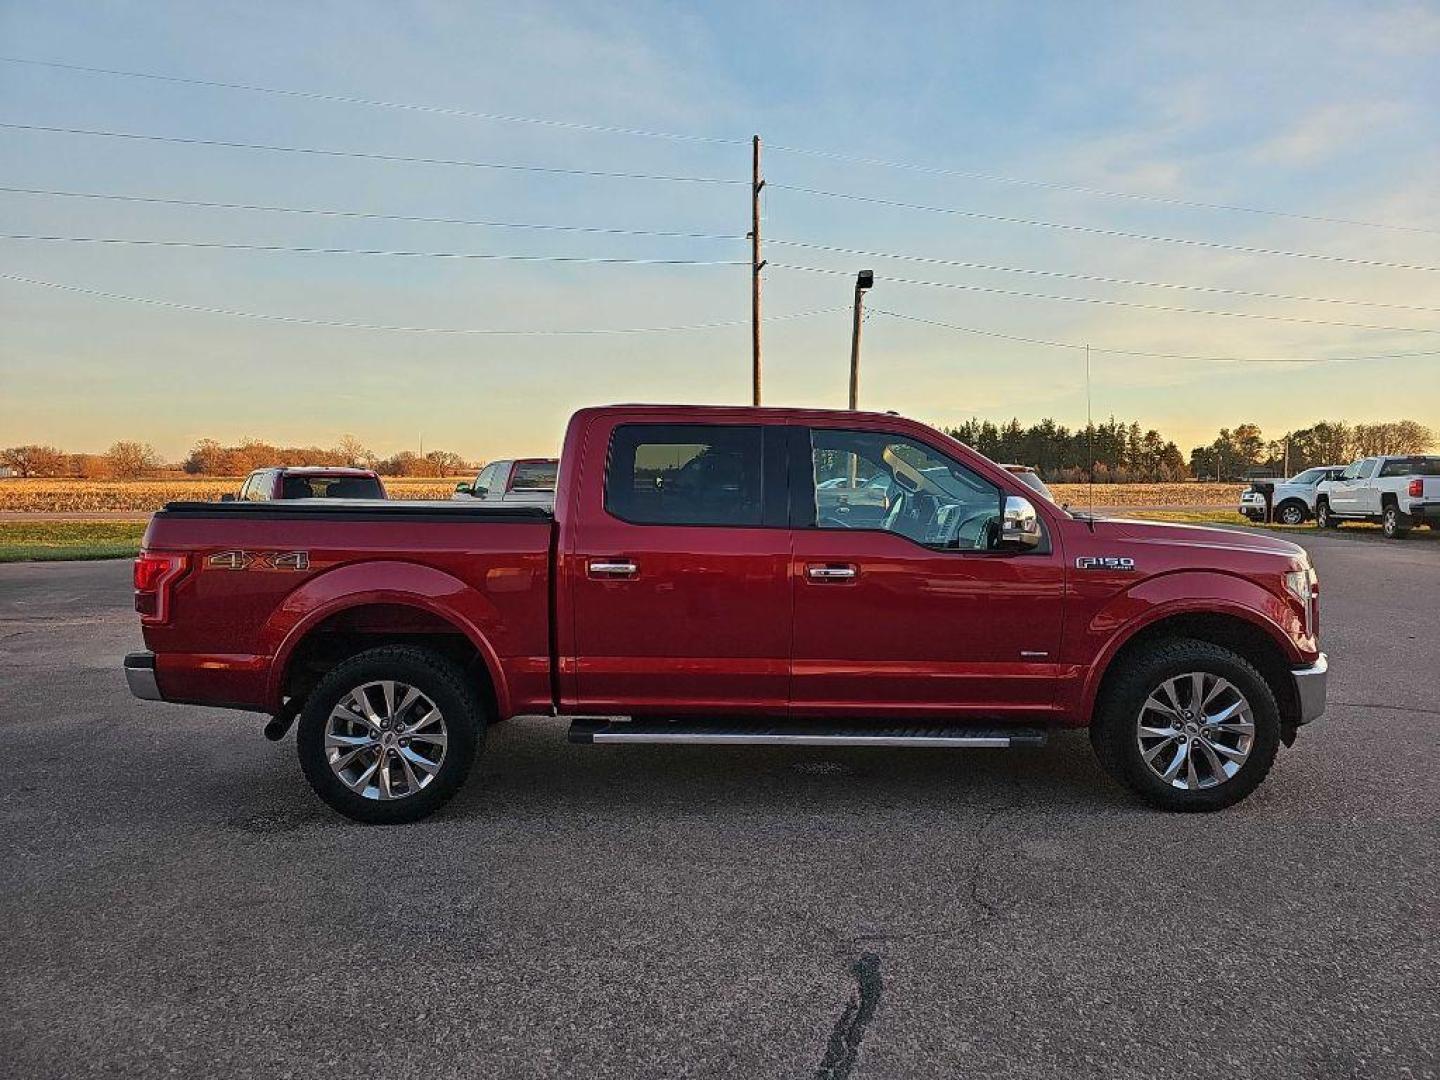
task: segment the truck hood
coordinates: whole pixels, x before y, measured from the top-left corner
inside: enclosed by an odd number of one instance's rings
[[[1094,523],[1096,536],[1106,536],[1132,543],[1160,545],[1173,548],[1180,547],[1275,556],[1288,560],[1298,560],[1309,566],[1308,553],[1298,545],[1270,535],[1256,532],[1174,523],[1121,519],[1096,519]]]

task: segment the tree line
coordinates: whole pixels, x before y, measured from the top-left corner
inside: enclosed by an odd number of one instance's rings
[[[408,449],[384,458],[368,450],[358,438],[347,435],[333,448],[280,446],[253,439],[228,447],[213,439],[201,439],[181,462],[165,463],[148,442],[118,441],[102,454],[68,453],[53,446],[31,444],[0,449],[0,464],[18,477],[70,477],[88,479],[136,479],[179,473],[195,476],[237,477],[263,467],[309,465],[373,468],[383,475],[402,477],[440,477],[470,474],[479,467],[456,453],[438,448],[422,455]]]
[[[1275,439],[1267,439],[1257,424],[1243,423],[1232,429],[1222,428],[1212,443],[1191,449],[1190,470],[1196,477],[1235,477],[1262,470],[1287,477],[1315,465],[1343,465],[1368,456],[1425,453],[1436,441],[1434,432],[1411,419],[1367,424],[1350,424],[1344,421],[1323,421],[1303,429],[1287,432]]]
[[[1000,425],[973,419],[946,432],[998,463],[1031,465],[1046,481],[1062,483],[1088,480],[1092,463],[1096,482],[1134,483],[1139,482],[1178,482],[1191,476],[1183,454],[1173,441],[1166,440],[1154,429],[1143,430],[1138,422],[1124,422],[1111,417],[1107,421],[1072,430],[1048,417],[1027,428],[1017,418]]]
[[[1353,424],[1343,421],[1324,421],[1268,439],[1253,422],[1222,429],[1211,443],[1193,448],[1187,460],[1174,441],[1164,439],[1158,431],[1113,418],[1073,430],[1049,418],[1028,426],[1013,418],[1002,424],[973,419],[945,431],[996,462],[1030,465],[1049,482],[1083,482],[1092,476],[1097,483],[1174,482],[1190,479],[1238,479],[1258,470],[1290,475],[1316,464],[1344,464],[1361,457],[1385,454],[1424,453],[1436,444],[1435,432],[1413,420]],[[422,455],[408,450],[383,458],[367,449],[359,439],[347,434],[336,447],[285,447],[251,439],[229,447],[209,438],[197,443],[182,462],[165,464],[149,444],[132,441],[115,442],[104,454],[70,454],[52,446],[30,445],[0,449],[0,464],[20,477],[141,478],[170,472],[201,476],[243,476],[258,468],[281,465],[336,465],[373,468],[385,476],[438,477],[469,474],[480,467],[459,454],[437,448]]]

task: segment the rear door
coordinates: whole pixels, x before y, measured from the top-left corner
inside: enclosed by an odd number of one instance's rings
[[[1006,490],[937,444],[884,432],[817,427],[800,435],[791,465],[795,512],[791,577],[794,598],[792,713],[797,716],[858,715],[998,715],[1042,712],[1052,707],[1057,676],[1065,575],[1061,552],[1052,534],[1037,551],[1003,552],[991,547]],[[814,499],[815,485],[851,471],[862,478],[884,476],[889,497],[882,516],[873,524],[853,528],[847,518]],[[1032,497],[1044,523],[1043,499]]]
[[[649,715],[677,714],[784,713],[787,704],[790,636],[789,544],[783,426],[748,423],[674,424],[626,421],[622,413],[599,419],[586,437],[575,527],[564,559],[573,617],[573,662],[579,709],[592,712]]]
[[[1371,458],[1364,461],[1352,487],[1350,508],[1347,512],[1378,517],[1381,511],[1380,487],[1377,476],[1382,459],[1378,458]]]

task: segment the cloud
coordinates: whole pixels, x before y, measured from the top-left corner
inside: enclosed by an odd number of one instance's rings
[[[1333,103],[1311,111],[1283,131],[1261,142],[1251,153],[1257,162],[1293,167],[1311,166],[1354,151],[1355,143],[1375,137],[1376,133],[1395,129],[1407,121],[1412,113],[1405,104],[1393,101],[1362,101]]]

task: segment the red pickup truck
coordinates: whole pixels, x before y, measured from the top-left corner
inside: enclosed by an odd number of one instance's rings
[[[1280,745],[1324,710],[1327,662],[1318,645],[1318,582],[1304,549],[1265,534],[1087,517],[1062,510],[987,458],[929,427],[889,414],[763,408],[617,406],[578,411],[565,434],[554,507],[320,500],[279,503],[172,503],[152,518],[135,569],[135,600],[148,650],[125,658],[129,688],[142,698],[270,713],[266,734],[279,740],[297,718],[300,765],[319,796],[343,814],[368,822],[410,821],[432,813],[463,784],[488,726],[517,715],[569,715],[574,742],[1010,748],[1044,743],[1048,729],[1087,727],[1103,767],[1152,803],[1171,810],[1214,810],[1237,802],[1264,780]],[[843,492],[873,485],[884,495],[850,503]]]

